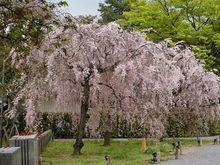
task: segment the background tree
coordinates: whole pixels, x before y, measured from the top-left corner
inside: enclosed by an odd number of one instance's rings
[[[129,4],[127,0],[105,0],[105,2],[104,3],[100,3],[99,6],[99,11],[101,14],[102,19],[99,21],[103,23],[108,23],[119,19],[122,18],[123,12],[125,11],[129,11],[130,9],[130,8]]]
[[[58,7],[65,6],[68,4],[64,1],[61,1],[57,3],[53,3],[45,1],[36,0],[26,1],[10,0],[5,1],[0,1],[0,40],[2,44],[0,46],[0,50],[1,60],[5,59],[12,54],[9,52],[17,52],[17,59],[13,59],[13,61],[23,57],[28,54],[32,48],[40,45],[42,41],[47,35],[50,32],[57,26],[59,26],[66,21],[61,19],[60,15],[63,14],[67,18],[68,16],[58,11]],[[13,57],[9,57],[9,64]],[[2,67],[2,60],[0,66]]]
[[[123,13],[123,17],[118,21],[121,25],[128,29],[132,29],[144,32],[149,39],[157,42],[167,38],[171,39],[170,46],[172,46],[179,41],[184,41],[188,45],[192,45],[197,57],[205,64],[205,68],[219,74],[220,73],[219,62],[220,57],[219,52],[219,16],[220,6],[218,0],[209,0],[205,1],[201,0],[189,0],[185,1],[179,0],[154,0],[152,1],[148,0],[134,1],[129,1],[130,10]]]

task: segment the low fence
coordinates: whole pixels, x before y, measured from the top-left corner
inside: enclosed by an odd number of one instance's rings
[[[40,155],[45,149],[52,138],[52,132],[50,129],[42,134],[38,136],[39,135],[18,136],[15,136],[10,139],[10,147],[2,149],[0,149],[0,157],[3,162],[3,157],[5,162],[11,162],[13,163],[9,165],[38,165],[41,163],[40,160]],[[18,163],[19,161],[16,162],[16,158],[17,160],[21,159],[21,164]],[[13,155],[15,155],[15,146],[17,150],[16,151],[19,150],[20,151],[16,152],[16,156]],[[3,164],[0,161],[0,165],[7,165],[5,163]],[[6,158],[10,159],[7,161]],[[4,155],[7,153],[7,156]],[[15,161],[16,163],[16,164],[14,163]]]
[[[47,130],[49,131],[46,131],[40,135],[38,137],[38,147],[39,153],[42,153],[47,146],[50,141],[51,141],[53,134],[52,135],[52,130]]]
[[[16,147],[20,147],[21,149],[21,155],[22,165],[38,165],[39,156],[38,149],[38,139],[37,135],[31,135],[27,136],[15,136],[10,139],[10,146]]]

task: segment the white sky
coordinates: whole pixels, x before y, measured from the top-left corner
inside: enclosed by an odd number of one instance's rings
[[[67,1],[69,5],[69,7],[64,9],[66,10],[66,11],[70,13],[74,16],[81,15],[99,15],[99,12],[97,11],[99,7],[99,3],[102,2],[104,2],[104,0],[67,0]],[[59,0],[51,0],[50,1],[56,2]]]

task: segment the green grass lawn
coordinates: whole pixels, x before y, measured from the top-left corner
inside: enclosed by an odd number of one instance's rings
[[[170,140],[166,140],[162,142],[156,147],[155,142],[152,140],[148,141],[147,151],[143,154],[140,150],[141,144],[141,140],[134,140],[130,139],[132,140],[112,141],[111,146],[107,147],[102,146],[103,141],[99,140],[90,141],[86,140],[84,143],[84,147],[82,151],[84,153],[80,156],[76,157],[71,156],[72,151],[73,141],[71,140],[55,140],[50,143],[46,150],[43,154],[43,161],[44,165],[106,165],[104,158],[105,154],[111,155],[112,161],[112,165],[143,165],[150,164],[150,160],[152,159],[152,152],[159,151],[161,155],[161,160],[173,159],[172,143],[178,139]],[[182,140],[183,148],[197,146],[197,140],[187,140]],[[207,144],[211,142],[208,141],[203,141],[203,144]]]

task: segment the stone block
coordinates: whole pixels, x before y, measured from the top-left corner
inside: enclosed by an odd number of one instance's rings
[[[37,135],[31,135],[29,136],[15,136],[10,139],[10,145],[14,147],[21,147],[21,155],[22,165],[38,165],[39,158],[38,147],[38,139]]]
[[[21,151],[20,147],[9,147],[7,148],[0,148],[0,165],[22,165],[21,156]]]

